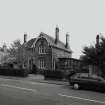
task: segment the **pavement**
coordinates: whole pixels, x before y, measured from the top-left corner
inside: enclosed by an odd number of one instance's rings
[[[34,82],[46,83],[50,84],[63,85],[69,85],[69,82],[64,80],[56,80],[48,79],[44,79],[44,76],[42,75],[36,74],[38,75],[34,74],[29,74],[29,76],[27,77],[22,77],[8,76],[4,76],[0,75],[1,78],[9,79],[22,80],[26,80]]]

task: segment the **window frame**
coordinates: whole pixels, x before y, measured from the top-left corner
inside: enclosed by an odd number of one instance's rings
[[[39,45],[38,50],[39,54],[46,54],[46,47],[42,45]]]
[[[39,68],[41,69],[45,69],[46,67],[46,65],[44,64],[46,64],[44,59],[39,59]]]

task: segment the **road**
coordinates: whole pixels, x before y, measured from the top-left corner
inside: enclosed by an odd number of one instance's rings
[[[8,79],[0,78],[0,105],[105,105],[105,93],[96,92],[92,91],[82,90],[75,90],[71,89],[71,87],[67,85],[58,85],[54,84],[42,83],[34,82],[23,79],[16,80],[12,79]]]

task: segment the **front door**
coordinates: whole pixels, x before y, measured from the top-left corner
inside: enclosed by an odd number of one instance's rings
[[[33,64],[32,67],[32,73],[36,73],[35,74],[37,73],[37,68],[35,64]]]

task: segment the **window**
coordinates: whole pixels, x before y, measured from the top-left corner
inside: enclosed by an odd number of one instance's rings
[[[46,54],[46,50],[45,46],[40,45],[39,48],[39,54]]]
[[[40,59],[39,62],[39,68],[41,69],[45,69],[45,60],[44,59]]]

